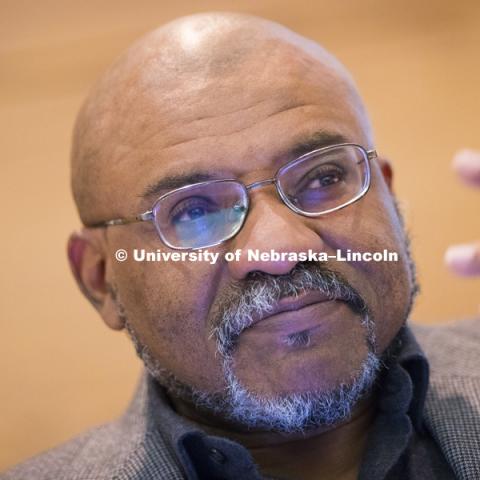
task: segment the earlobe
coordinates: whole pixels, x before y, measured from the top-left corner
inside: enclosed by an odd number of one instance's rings
[[[389,160],[384,157],[379,157],[378,160],[379,165],[382,173],[382,175],[390,191],[393,193],[393,169],[392,165]]]
[[[125,326],[125,317],[119,312],[119,308],[116,302],[111,293],[107,297],[99,310],[103,319],[107,326],[114,330],[122,330]]]
[[[124,327],[124,323],[123,319],[119,317],[111,290],[108,286],[106,275],[106,255],[102,247],[100,240],[85,230],[79,232],[75,232],[70,235],[67,246],[67,250],[70,267],[76,281],[81,291],[94,307],[100,314],[107,325],[111,328],[116,330],[120,330]]]

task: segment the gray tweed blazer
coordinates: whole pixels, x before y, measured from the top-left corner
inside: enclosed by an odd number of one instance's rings
[[[147,480],[162,479],[175,480],[185,478],[174,453],[154,426],[152,418],[152,399],[147,397],[146,382],[144,378],[129,408],[119,420],[96,428],[54,449],[33,458],[0,475],[0,480]],[[459,480],[480,480],[480,319],[451,323],[442,327],[410,326],[430,362],[430,383],[425,408],[426,423]]]

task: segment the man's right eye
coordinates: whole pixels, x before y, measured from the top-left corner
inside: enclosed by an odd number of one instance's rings
[[[176,224],[190,222],[203,217],[215,210],[214,206],[210,200],[200,197],[192,197],[183,200],[177,203],[170,213],[171,223]]]

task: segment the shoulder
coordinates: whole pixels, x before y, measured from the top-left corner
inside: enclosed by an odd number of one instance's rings
[[[164,441],[160,434],[152,431],[140,438],[133,433],[133,438],[126,434],[118,422],[114,422],[93,429],[49,451],[38,455],[16,466],[0,475],[0,480],[122,480],[134,478],[149,479],[166,479],[179,480],[183,477]]]
[[[119,436],[119,428],[117,423],[113,422],[93,429],[53,449],[35,456],[0,475],[1,480],[46,479],[94,478],[93,471],[100,473],[106,464],[113,464],[120,453],[115,447]],[[96,478],[104,478],[101,474]],[[89,470],[93,475],[88,475]]]
[[[476,480],[480,477],[480,318],[450,323],[444,326],[409,325],[428,359],[430,368],[430,383],[426,398],[424,415],[426,425],[458,478],[464,480]]]
[[[429,326],[409,324],[429,363],[430,379],[426,405],[431,417],[437,417],[439,425],[441,421],[447,422],[455,417],[463,416],[464,419],[475,420],[472,425],[480,432],[480,319],[470,319],[450,323],[443,326]]]
[[[471,319],[452,322],[438,326],[432,326],[409,323],[411,328],[417,340],[428,358],[433,376],[443,376],[450,375],[480,379],[480,318]]]
[[[181,480],[183,476],[173,454],[158,429],[150,426],[144,410],[144,388],[141,387],[128,410],[120,419],[100,426],[90,430],[57,447],[31,458],[0,475],[0,480],[123,480],[137,478],[144,480],[163,479]]]

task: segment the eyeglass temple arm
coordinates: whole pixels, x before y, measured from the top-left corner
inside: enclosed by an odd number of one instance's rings
[[[151,210],[135,216],[130,217],[118,218],[103,222],[91,225],[90,229],[91,228],[104,227],[118,225],[124,225],[132,223],[140,222],[145,221],[149,221],[153,219],[153,213]]]

